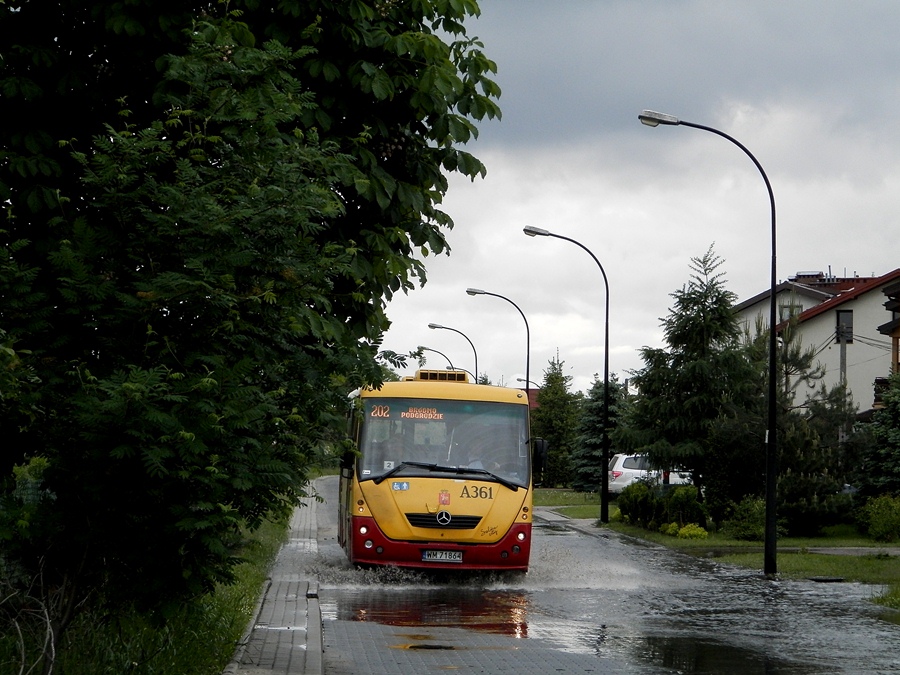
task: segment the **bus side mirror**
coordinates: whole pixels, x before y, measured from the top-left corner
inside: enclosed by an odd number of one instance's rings
[[[351,451],[346,451],[341,457],[340,464],[340,468],[343,470],[352,469],[354,465],[356,454]]]
[[[545,439],[535,438],[533,441],[533,451],[532,462],[533,472],[537,474],[542,473],[546,467],[548,455],[548,443]]]

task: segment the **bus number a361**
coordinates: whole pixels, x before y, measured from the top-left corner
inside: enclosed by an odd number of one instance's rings
[[[493,499],[493,487],[481,486],[463,486],[460,496],[461,498],[484,499]]]

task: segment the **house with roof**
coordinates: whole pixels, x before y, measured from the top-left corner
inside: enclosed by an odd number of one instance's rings
[[[836,277],[832,273],[818,272],[799,272],[794,276],[776,286],[777,320],[780,323],[834,297],[838,294],[871,280],[876,277]],[[755,331],[757,320],[761,321],[763,329],[767,328],[770,314],[770,290],[768,289],[734,306],[744,328],[752,335]]]
[[[888,299],[882,304],[890,317],[890,321],[878,326],[878,331],[889,339],[891,351],[889,373],[900,373],[900,280],[883,288],[882,292]],[[875,407],[879,406],[880,402],[879,397],[880,389],[887,386],[887,377],[882,381],[876,381],[876,398]]]
[[[797,317],[801,345],[814,348],[818,362],[824,367],[825,373],[821,382],[829,388],[845,381],[860,412],[874,408],[876,397],[876,380],[887,377],[892,368],[891,341],[885,338],[885,290],[894,289],[900,294],[900,268],[879,277],[852,277],[836,278],[829,275],[814,276],[799,274],[788,282],[779,285],[776,294],[779,311],[777,330],[781,329],[792,315]],[[769,295],[768,291],[735,306],[742,320],[753,332],[758,316],[762,315],[762,326],[768,327]]]

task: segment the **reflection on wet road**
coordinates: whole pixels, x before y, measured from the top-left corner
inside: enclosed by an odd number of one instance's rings
[[[822,584],[805,581],[767,581],[757,573],[694,558],[598,531],[590,535],[552,526],[535,527],[532,567],[527,575],[505,576],[479,574],[427,575],[401,570],[355,570],[348,567],[337,547],[321,546],[315,572],[320,581],[320,597],[324,621],[369,623],[400,628],[392,648],[432,650],[461,648],[461,641],[435,640],[431,628],[463,629],[471,635],[484,634],[540,642],[553,650],[626,664],[621,673],[731,673],[738,675],[781,673],[865,673],[900,672],[900,625],[884,619],[883,610],[866,600],[880,589],[850,583]]]
[[[354,621],[369,621],[394,626],[447,626],[464,628],[520,638],[527,637],[528,624],[527,619],[528,594],[514,591],[485,591],[468,588],[450,588],[437,586],[429,589],[397,588],[390,591],[383,588],[342,592],[342,602],[334,608],[336,619]]]

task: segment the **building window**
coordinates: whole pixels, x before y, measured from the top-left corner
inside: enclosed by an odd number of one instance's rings
[[[836,310],[836,343],[853,343],[853,314],[852,310]]]
[[[803,312],[803,305],[797,302],[790,301],[789,303],[779,304],[778,312],[779,314],[779,322],[785,321],[797,316]]]

